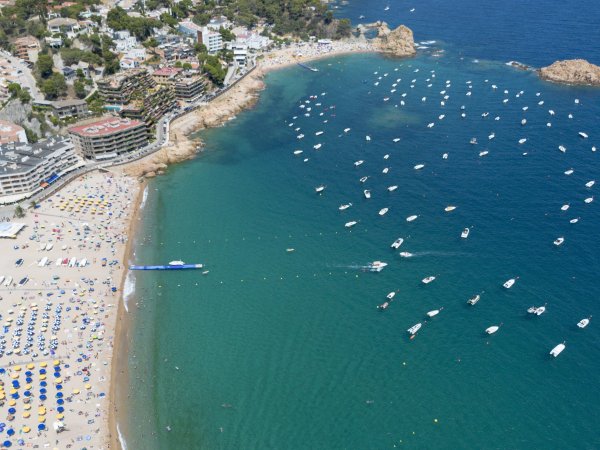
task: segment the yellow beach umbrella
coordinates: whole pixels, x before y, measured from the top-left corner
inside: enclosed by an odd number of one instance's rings
[[[46,419],[45,416],[41,415],[43,416],[39,416],[38,418],[38,422],[41,423],[45,422]]]
[[[26,426],[25,425],[22,429],[23,432],[25,433],[29,433],[31,431],[30,427]]]
[[[13,369],[14,370],[18,372],[21,371],[21,366],[14,366]]]
[[[30,417],[30,413],[28,412],[24,412],[22,415],[23,418],[28,418]]]
[[[24,409],[28,411],[31,409],[31,405],[30,404],[26,404],[25,406],[24,404]]]
[[[85,389],[89,390],[89,388],[90,390],[92,386],[90,384],[86,384],[85,387]]]
[[[46,413],[46,408],[42,406],[38,408],[38,414],[41,415],[45,415]]]
[[[19,374],[17,373],[12,373],[11,376],[11,378],[15,379],[19,378]]]
[[[32,385],[30,384],[26,384],[28,385],[25,385],[24,389],[26,390],[30,390],[32,389]]]
[[[47,367],[47,363],[45,362],[41,362],[40,365],[40,367]]]
[[[53,363],[53,365],[56,366],[60,365],[61,361],[60,363],[60,360],[56,359],[58,360],[54,360]]]
[[[30,369],[30,370],[35,368],[35,364],[31,363],[27,365],[27,368]],[[32,307],[35,307],[35,305],[32,305]]]
[[[5,400],[6,397],[5,397],[4,393],[0,393],[0,400]]]
[[[10,391],[11,396],[12,395],[18,392],[18,390],[14,388],[13,387]]]
[[[44,380],[46,379],[46,375],[45,374],[41,374],[39,377],[40,380]]]
[[[12,399],[8,402],[9,406],[14,406],[16,405],[16,401],[13,399]]]
[[[62,414],[57,414],[56,418],[60,420],[64,418],[64,415]]]
[[[78,389],[73,389],[73,394],[79,394],[80,392],[80,390]]]
[[[59,384],[62,383],[62,379],[60,378],[56,378],[54,382],[55,384]]]

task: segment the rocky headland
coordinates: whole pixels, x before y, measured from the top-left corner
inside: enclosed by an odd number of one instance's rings
[[[539,76],[543,79],[550,81],[559,83],[583,85],[600,86],[600,66],[594,65],[583,59],[568,60],[557,61],[550,65],[539,70]]]
[[[386,54],[399,57],[406,57],[416,55],[416,49],[412,30],[402,24],[392,31],[385,22],[376,22],[373,27],[377,29],[377,37],[373,39],[373,48],[377,51]]]

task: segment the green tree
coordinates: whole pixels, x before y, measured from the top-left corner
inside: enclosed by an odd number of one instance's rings
[[[351,35],[351,23],[349,19],[340,19],[337,23],[337,27],[335,37],[338,39],[348,37]]]
[[[74,90],[77,97],[81,99],[85,98],[86,94],[85,83],[77,79],[74,83]]]
[[[23,208],[19,205],[17,205],[14,212],[14,216],[17,218],[22,218],[25,216],[25,212]]]
[[[19,93],[18,97],[21,102],[21,103],[25,104],[30,102],[32,97],[27,89],[21,89]]]
[[[50,77],[42,82],[41,89],[44,94],[46,99],[53,100],[66,94],[67,90],[67,87],[65,79],[63,75],[58,73],[55,73]]]
[[[35,65],[36,66],[36,70],[40,77],[44,78],[48,78],[53,72],[53,60],[51,56],[47,54],[39,54],[38,59]]]
[[[32,130],[26,126],[25,125],[21,125],[24,129],[27,139],[29,143],[34,143],[38,142],[39,138],[37,134]]]
[[[21,91],[21,86],[17,83],[10,83],[8,86],[8,91],[11,95],[11,98],[15,98],[18,97],[18,96]]]

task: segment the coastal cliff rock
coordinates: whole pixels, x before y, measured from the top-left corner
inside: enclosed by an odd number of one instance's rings
[[[557,61],[550,65],[539,70],[539,74],[541,78],[550,81],[562,83],[585,85],[600,86],[600,67],[590,63],[582,59]]]
[[[233,118],[241,111],[254,105],[257,100],[257,92],[263,89],[262,72],[255,70],[233,86],[230,90],[213,100],[208,104],[173,121],[170,126],[170,136],[169,143],[155,153],[128,165],[124,170],[126,174],[137,177],[143,176],[147,178],[153,177],[164,172],[169,165],[193,158],[198,152],[202,145],[200,139],[190,139],[190,134],[205,128],[218,126]]]
[[[377,37],[373,41],[374,46],[378,51],[400,57],[413,56],[416,52],[412,30],[406,26],[402,25],[391,31],[386,22],[378,22],[376,26],[378,33]]]

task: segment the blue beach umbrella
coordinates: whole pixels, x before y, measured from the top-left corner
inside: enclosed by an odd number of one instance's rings
[[[39,384],[43,387],[46,387],[47,386],[47,382],[45,381],[43,381]]]
[[[64,404],[64,400],[61,398],[60,397],[57,401],[58,406],[59,405],[63,405]]]
[[[31,392],[29,391],[25,391],[23,395],[26,397],[30,397],[31,396]]]
[[[57,406],[57,410],[59,413],[63,413],[64,411],[64,407],[60,406],[58,408]]]
[[[46,374],[46,369],[43,368],[39,370],[39,373],[42,374]]]
[[[7,440],[3,442],[3,446],[6,447],[11,447],[12,444],[11,441]]]
[[[26,378],[26,383],[30,384],[31,383],[33,382],[33,379],[29,377]]]
[[[30,371],[26,371],[25,374],[28,378],[29,377],[33,375],[34,374]]]
[[[38,430],[41,431],[43,431],[45,428],[45,424],[39,424],[38,426]]]
[[[48,391],[44,388],[41,388],[40,390],[40,394],[44,394]]]
[[[15,433],[14,429],[10,428],[7,432],[7,433],[9,436],[13,436]]]
[[[19,388],[19,382],[17,380],[13,380],[12,383],[13,387],[15,388]]]
[[[9,414],[14,414],[16,413],[16,409],[14,408],[9,408],[8,410]],[[10,431],[12,430],[8,430],[9,435],[10,435]]]
[[[45,401],[47,399],[46,395],[42,394],[43,395],[39,395],[41,396],[39,397],[41,401]]]
[[[56,387],[57,390],[62,390],[63,386],[61,384],[57,384]]]
[[[6,371],[4,368],[0,368],[0,374],[4,374]]]
[[[12,393],[11,397],[16,400],[17,399],[19,399],[19,394],[17,393],[13,394]]]
[[[55,396],[56,398],[61,399],[63,396],[62,392],[58,392]]]

